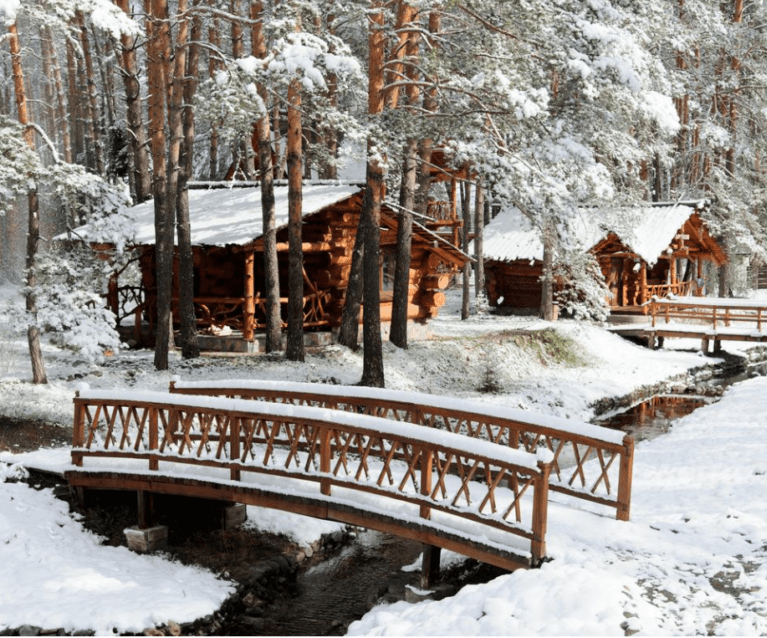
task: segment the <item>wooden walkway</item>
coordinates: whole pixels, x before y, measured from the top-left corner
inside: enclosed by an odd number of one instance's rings
[[[193,396],[155,392],[86,390],[76,396],[71,470],[65,473],[72,487],[129,490],[200,497],[269,507],[379,530],[450,550],[508,569],[537,566],[545,557],[549,479],[552,453],[532,454],[492,440],[471,439],[463,435],[353,412],[219,397]]]
[[[308,406],[315,406],[386,418],[396,421],[413,423],[475,439],[485,439],[508,448],[520,449],[534,454],[539,448],[549,449],[552,455],[549,489],[576,499],[589,501],[614,509],[618,520],[629,520],[634,443],[633,438],[621,432],[567,419],[532,414],[526,411],[425,394],[364,387],[306,383],[292,383],[258,380],[224,380],[213,382],[170,382],[170,392],[191,395],[223,396]],[[597,462],[587,466],[589,459]]]
[[[767,332],[764,331],[767,318],[767,302],[759,300],[701,297],[673,297],[664,299],[654,299],[647,304],[647,322],[625,324],[610,326],[609,330],[621,335],[635,337],[645,341],[649,347],[655,348],[661,346],[664,338],[689,338],[701,340],[701,350],[706,354],[709,350],[709,343],[714,342],[714,352],[721,348],[721,342],[726,340],[759,343],[767,341]]]

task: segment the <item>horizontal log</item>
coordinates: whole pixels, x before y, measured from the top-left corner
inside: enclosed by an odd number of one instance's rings
[[[451,280],[452,275],[448,273],[433,273],[422,276],[421,287],[427,290],[443,290],[447,288]]]
[[[446,297],[444,293],[439,291],[428,291],[423,293],[420,299],[420,305],[427,307],[433,307],[438,308],[444,305],[446,301]]]

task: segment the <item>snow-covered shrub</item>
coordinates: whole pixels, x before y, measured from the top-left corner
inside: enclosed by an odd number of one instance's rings
[[[110,263],[98,259],[88,246],[80,243],[72,247],[52,252],[39,259],[35,271],[37,279],[35,290],[37,310],[36,316],[32,316],[22,307],[17,304],[3,310],[8,325],[13,327],[17,334],[25,332],[30,325],[36,324],[42,332],[50,334],[52,342],[63,348],[74,350],[91,362],[100,360],[106,351],[117,351],[120,346],[119,334],[116,330],[114,314],[106,306],[102,294],[111,271]]]
[[[573,251],[567,255],[567,259],[561,261],[554,266],[554,274],[563,278],[565,282],[564,287],[555,293],[554,299],[559,305],[561,311],[577,319],[590,319],[598,321],[606,321],[609,311],[606,300],[610,293],[605,283],[604,278],[598,263],[591,253]]]

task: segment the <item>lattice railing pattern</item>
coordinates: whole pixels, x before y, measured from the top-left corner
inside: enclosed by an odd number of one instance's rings
[[[268,474],[310,483],[325,497],[344,487],[399,502],[406,516],[430,520],[434,511],[448,514],[529,540],[534,563],[544,558],[549,466],[526,454],[522,465],[509,460],[514,454],[502,447],[489,444],[462,447],[459,437],[442,436],[436,444],[428,430],[407,423],[395,428],[387,421],[355,415],[354,419],[309,417],[306,413],[327,414],[327,410],[283,409],[279,415],[279,407],[252,401],[253,410],[242,410],[242,401],[203,399],[196,405],[192,396],[182,405],[76,396],[72,459],[75,465],[82,466],[85,457],[115,457],[147,460],[150,470],[158,470],[160,462],[186,463],[228,469],[230,480],[240,481],[244,473]],[[222,404],[209,408],[204,403],[218,402]]]
[[[332,394],[325,394],[319,384],[311,384],[312,388],[306,390],[247,387],[233,388],[207,387],[203,384],[195,384],[191,387],[177,387],[172,382],[171,393],[221,395],[297,405],[324,407],[371,415],[397,421],[415,423],[533,453],[543,447],[548,449],[554,454],[551,469],[549,489],[617,509],[616,516],[619,520],[629,520],[634,441],[630,436],[624,436],[621,444],[557,429],[539,424],[495,417],[480,413],[441,408],[428,404],[388,400],[379,396],[364,396],[362,389],[356,388],[347,396],[340,395],[336,385]]]

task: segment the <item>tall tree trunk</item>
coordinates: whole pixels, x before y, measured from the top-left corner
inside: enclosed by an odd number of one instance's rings
[[[462,202],[463,223],[462,242],[462,249],[464,253],[468,254],[469,246],[469,235],[471,223],[471,184],[468,180],[462,183],[462,189],[463,193]],[[462,284],[462,297],[461,320],[467,320],[470,315],[470,290],[471,264],[467,261],[464,265],[463,269]],[[469,172],[467,168],[467,179]]]
[[[219,170],[219,143],[218,126],[217,122],[211,121],[209,156],[209,180],[214,181],[218,180]],[[220,47],[220,37],[217,17],[214,15],[211,19],[210,25],[208,31],[208,40],[212,50],[216,49]],[[215,78],[216,74],[220,68],[220,63],[212,51],[209,54],[209,59],[208,70],[210,78]],[[215,7],[217,0],[209,0],[210,7]]]
[[[29,316],[30,324],[27,330],[27,336],[34,383],[39,384],[47,383],[40,342],[40,332],[37,323],[36,280],[36,263],[40,236],[39,207],[36,185],[32,185],[28,193],[28,224],[26,266],[26,310]],[[19,122],[25,126],[29,124],[28,110],[20,48],[16,24],[14,23],[8,27],[9,33],[8,39],[10,48],[14,86]],[[25,141],[31,149],[35,149],[33,130],[28,127],[25,132]]]
[[[288,227],[289,243],[289,278],[286,359],[293,361],[304,361],[305,353],[303,338],[303,297],[304,293],[302,239],[302,148],[301,99],[298,81],[292,80],[288,89],[288,121],[287,144],[289,187],[289,223]]]
[[[181,354],[184,359],[198,358],[200,354],[194,304],[194,270],[187,182],[192,172],[194,136],[195,132],[193,103],[198,81],[199,63],[199,43],[202,32],[202,20],[196,12],[192,20],[192,32],[186,61],[181,50],[185,49],[186,35],[184,27],[186,20],[182,18],[176,45],[176,62],[174,74],[174,95],[171,110],[172,115],[171,130],[180,126],[182,134],[180,149],[176,205],[176,217],[179,263],[179,307]],[[179,0],[179,13],[183,14],[186,8],[187,0]],[[176,116],[182,119],[181,125],[175,121]]]
[[[365,218],[361,213],[356,233],[350,269],[342,314],[342,319],[338,337],[338,343],[352,350],[356,350],[358,346],[360,309],[362,305],[363,292],[362,269],[366,233]],[[362,208],[366,206],[365,200],[368,196],[366,191],[363,201]]]
[[[268,353],[282,351],[282,328],[279,281],[279,266],[276,245],[276,212],[274,190],[274,180],[271,138],[271,132],[266,89],[261,85],[258,90],[266,108],[263,116],[256,124],[256,132],[258,144],[259,170],[261,189],[262,217],[264,248],[263,254],[265,283],[266,305],[265,309],[266,317],[265,351]],[[253,55],[258,58],[265,58],[267,53],[263,31],[263,3],[257,0],[251,3],[251,18],[254,24],[251,33],[251,47]]]
[[[93,145],[96,172],[100,175],[105,175],[104,150],[100,121],[98,101],[92,57],[90,49],[90,40],[82,12],[78,11],[76,15],[80,33],[80,42],[82,48],[88,99],[88,128]]]
[[[484,216],[485,202],[483,185],[480,177],[476,183],[474,219],[475,232],[474,247],[476,260],[475,269],[475,297],[479,299],[484,298],[485,294],[484,290],[485,284],[483,247],[484,223]]]
[[[553,288],[553,266],[554,234],[553,229],[549,228],[543,228],[543,264],[542,287],[542,293],[540,314],[541,318],[547,321],[554,321]]]
[[[57,139],[60,135],[61,142],[60,146],[62,150],[65,162],[72,164],[72,153],[70,133],[70,128],[66,123],[68,119],[67,99],[64,90],[60,64],[53,41],[52,33],[48,27],[44,25],[43,30],[45,36],[51,44],[51,63],[53,74],[56,97],[56,111],[55,116],[58,123],[55,128]]]
[[[412,235],[413,217],[411,212],[415,204],[415,195],[417,168],[417,140],[413,136],[406,141],[403,163],[399,202],[401,207],[398,214],[397,249],[393,291],[393,305],[389,341],[395,345],[405,350],[408,346],[407,333],[408,323],[407,310],[409,298],[409,293]]]
[[[157,370],[166,370],[169,366],[169,344],[172,337],[171,322],[172,269],[173,261],[173,219],[168,199],[165,123],[165,104],[167,87],[166,66],[171,54],[170,38],[167,32],[167,0],[150,0],[150,11],[147,26],[148,47],[149,117],[149,124],[153,165],[153,185],[155,224],[155,251],[157,295],[157,310],[155,330],[155,350],[154,363]]]
[[[384,176],[382,162],[378,159],[381,149],[376,148],[374,140],[368,139],[366,191],[367,195],[361,213],[368,231],[365,235],[363,275],[364,300],[363,309],[363,372],[360,384],[364,386],[385,387],[380,318],[380,219]],[[371,116],[381,115],[384,108],[384,56],[385,46],[384,23],[384,7],[381,1],[377,0],[373,4],[373,12],[370,17],[368,44],[369,44],[369,58],[368,111]]]
[[[398,214],[397,252],[393,291],[393,303],[389,342],[403,349],[408,348],[407,329],[408,325],[407,308],[409,300],[409,281],[412,246],[412,229],[413,219],[411,211],[415,209],[417,177],[418,142],[415,137],[411,137],[405,142],[399,202],[402,209]],[[418,40],[413,23],[414,10],[405,0],[400,0],[397,19],[399,33],[397,51],[395,57],[398,61],[394,66],[392,80],[401,81],[406,77],[410,81],[406,87],[406,107],[410,109],[416,104],[419,97],[419,88],[415,75],[415,67],[412,63],[418,52]],[[395,106],[399,104],[400,89],[389,95],[390,106]],[[403,62],[406,58],[409,62],[406,67]]]
[[[141,96],[141,89],[139,79],[139,67],[136,54],[136,40],[128,35],[121,35],[121,50],[122,74],[126,99],[126,120],[129,133],[131,153],[133,165],[133,179],[136,203],[140,203],[152,197],[152,186],[149,162],[149,152]],[[130,15],[129,0],[117,0],[119,6],[126,14]]]
[[[79,92],[78,77],[78,61],[74,45],[68,39],[66,43],[67,61],[67,74],[68,94],[70,137],[72,141],[72,150],[71,155],[77,163],[85,163],[85,148],[82,103]],[[80,220],[72,219],[73,225],[79,225]]]

